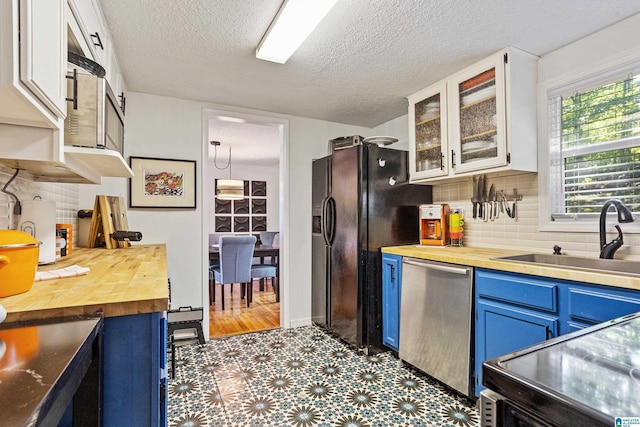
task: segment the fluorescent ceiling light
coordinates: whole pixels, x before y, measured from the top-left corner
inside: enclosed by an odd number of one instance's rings
[[[335,4],[338,0],[285,0],[262,40],[256,50],[256,58],[284,64],[295,51],[303,42]]]

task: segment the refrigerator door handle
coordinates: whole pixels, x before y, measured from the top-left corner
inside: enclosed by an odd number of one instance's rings
[[[331,246],[334,236],[334,223],[335,202],[331,196],[329,196],[323,200],[322,205],[322,234],[326,245]]]
[[[327,223],[326,232],[326,239],[328,246],[332,245],[335,237],[336,211],[336,206],[334,197],[329,196],[326,203],[327,217],[328,217],[326,223]]]
[[[327,226],[328,228],[327,219],[327,209],[328,197],[326,197],[322,200],[321,213],[321,227],[322,235],[326,246],[330,245],[329,244]]]

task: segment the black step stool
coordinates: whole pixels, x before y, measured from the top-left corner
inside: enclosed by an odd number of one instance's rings
[[[204,344],[205,340],[202,328],[203,308],[194,308],[188,306],[182,307],[176,310],[169,310],[167,313],[167,328],[171,354],[171,378],[175,378],[175,347],[180,345],[193,344],[195,343]]]

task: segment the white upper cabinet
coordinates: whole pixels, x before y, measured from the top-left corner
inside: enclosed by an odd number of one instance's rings
[[[408,97],[409,101],[410,153],[410,173],[412,183],[468,175],[479,172],[494,172],[510,170],[525,171],[537,171],[536,108],[536,83],[537,57],[513,48],[507,48],[449,77],[442,82]]]
[[[123,77],[107,25],[104,19],[99,5],[96,0],[68,0],[70,10],[69,27],[74,39],[78,41],[74,47],[76,52],[100,64],[106,71],[105,77],[113,92],[117,95],[120,106],[124,113],[125,86]]]
[[[0,0],[0,163],[9,167],[27,170],[39,181],[79,183],[101,183],[101,176],[122,177],[132,177],[132,172],[118,151],[74,146],[64,142],[64,125],[67,112],[67,57],[68,49],[88,57],[108,69],[110,63],[117,86],[123,91],[123,82],[114,52],[107,53],[109,44],[108,33],[96,2],[89,0]],[[99,49],[100,42],[105,49]]]
[[[109,43],[108,33],[98,5],[94,0],[69,0],[69,4],[89,48],[90,56],[85,51],[86,56],[103,66],[106,70],[109,55],[107,50]]]
[[[61,129],[66,113],[66,35],[65,0],[2,0],[0,4],[0,100],[0,123],[5,123]]]
[[[124,80],[114,48],[111,48],[107,70],[107,79],[112,90],[115,95],[123,113],[125,113],[126,101],[125,95],[126,89]]]

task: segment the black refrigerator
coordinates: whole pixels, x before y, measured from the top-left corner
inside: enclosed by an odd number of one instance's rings
[[[376,352],[382,349],[382,310],[381,247],[419,243],[419,205],[432,203],[431,186],[408,184],[407,152],[366,144],[337,151],[329,156],[313,161],[312,220],[312,322],[327,329],[353,346],[366,352]]]

